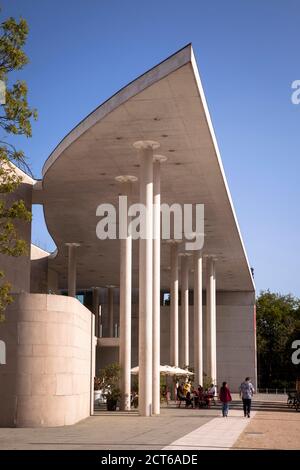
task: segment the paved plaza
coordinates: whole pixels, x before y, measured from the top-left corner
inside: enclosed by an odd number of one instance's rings
[[[65,449],[96,450],[158,450],[163,449],[174,450],[265,449],[300,449],[300,414],[287,408],[285,396],[274,395],[266,396],[257,395],[253,403],[253,411],[250,419],[244,419],[240,400],[235,394],[228,419],[222,418],[219,404],[209,409],[192,409],[178,408],[173,404],[162,408],[161,416],[149,418],[139,416],[136,411],[126,412],[107,412],[103,410],[97,411],[95,415],[75,425],[62,427],[46,428],[6,428],[0,429],[0,449]]]

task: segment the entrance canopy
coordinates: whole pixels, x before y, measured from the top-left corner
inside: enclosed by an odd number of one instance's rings
[[[167,161],[161,166],[161,201],[167,203],[202,203],[205,207],[205,239],[203,253],[217,257],[218,290],[254,291],[254,285],[226,180],[192,48],[189,44],[184,48],[132,82],[101,105],[73,129],[54,150],[44,165],[42,182],[35,184],[34,202],[43,204],[47,227],[57,246],[57,254],[51,261],[51,267],[59,273],[61,288],[65,288],[67,281],[67,243],[80,243],[77,253],[77,287],[82,288],[119,284],[119,240],[99,240],[96,236],[96,225],[100,218],[96,216],[96,207],[102,203],[111,203],[117,206],[120,184],[114,178],[120,175],[130,175],[139,177],[139,162],[133,143],[139,140],[153,140],[161,143],[158,153],[167,157]],[[169,288],[170,247],[162,243],[161,266],[161,288]],[[133,249],[133,287],[138,287],[138,245],[135,241]],[[133,202],[139,202],[139,186],[137,182],[134,186]]]

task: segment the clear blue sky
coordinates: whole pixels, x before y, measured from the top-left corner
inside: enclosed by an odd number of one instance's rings
[[[0,0],[2,7],[2,17],[22,15],[29,23],[30,33],[26,48],[31,63],[17,75],[28,82],[30,103],[39,109],[39,118],[33,129],[33,138],[29,141],[20,141],[20,145],[27,153],[34,175],[40,177],[43,163],[51,151],[65,134],[94,108],[136,77],[188,43],[192,42],[200,71],[226,172],[250,262],[254,269],[257,289],[268,289],[300,296],[299,268],[300,252],[298,245],[300,228],[299,206],[300,192],[300,106],[291,104],[291,83],[300,77],[300,58],[299,54],[300,34],[300,0],[147,0]],[[45,229],[41,210],[34,211],[33,240],[49,250],[54,245]]]

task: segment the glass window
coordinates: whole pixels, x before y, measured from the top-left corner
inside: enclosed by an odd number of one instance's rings
[[[83,305],[84,303],[84,294],[77,294],[76,297]]]

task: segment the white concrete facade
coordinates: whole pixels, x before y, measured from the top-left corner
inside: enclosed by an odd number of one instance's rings
[[[234,392],[246,375],[256,381],[255,322],[254,315],[255,291],[247,257],[234,210],[192,48],[188,45],[177,53],[124,88],[92,113],[63,139],[44,165],[42,181],[25,180],[20,189],[25,196],[28,207],[33,203],[43,204],[47,226],[57,246],[56,252],[51,255],[33,246],[30,274],[30,257],[14,262],[0,255],[0,260],[14,286],[14,292],[35,293],[46,299],[48,293],[67,294],[78,308],[94,312],[89,327],[90,343],[85,336],[83,344],[92,351],[84,367],[97,372],[108,363],[117,362],[121,364],[122,409],[129,410],[131,386],[130,368],[139,364],[139,413],[145,417],[160,413],[160,364],[191,366],[195,369],[195,385],[203,384],[204,374],[218,384],[226,379]],[[130,198],[133,203],[142,202],[146,208],[145,228],[146,238],[134,241],[128,232],[125,239],[98,239],[96,235],[96,209],[101,202],[116,205],[118,193],[124,193],[119,180],[120,175],[139,181],[131,187]],[[183,240],[174,240],[171,233],[167,244],[161,241],[160,203],[173,204],[203,204],[205,208],[205,241],[202,250],[192,251],[179,262],[179,255],[187,255]],[[52,421],[67,424],[85,416],[88,400],[85,396],[80,413],[60,420],[55,413]],[[41,425],[52,417],[33,417],[31,422],[29,414],[21,422]],[[4,323],[0,328],[0,340],[7,335],[7,327]],[[30,242],[30,226],[23,228],[25,238]],[[76,372],[71,369],[68,380],[76,382]],[[78,319],[72,317],[69,324],[72,331]],[[84,300],[84,308],[75,298],[79,293]],[[22,356],[23,345],[19,345],[15,336],[14,341]],[[40,363],[31,353],[29,363]],[[94,348],[94,332],[98,336],[96,352]],[[89,409],[91,409],[91,390],[89,390]],[[157,154],[157,147],[167,158]],[[58,321],[57,332],[59,337],[61,327]],[[45,322],[52,321],[47,312]],[[170,294],[170,305],[165,305]]]

